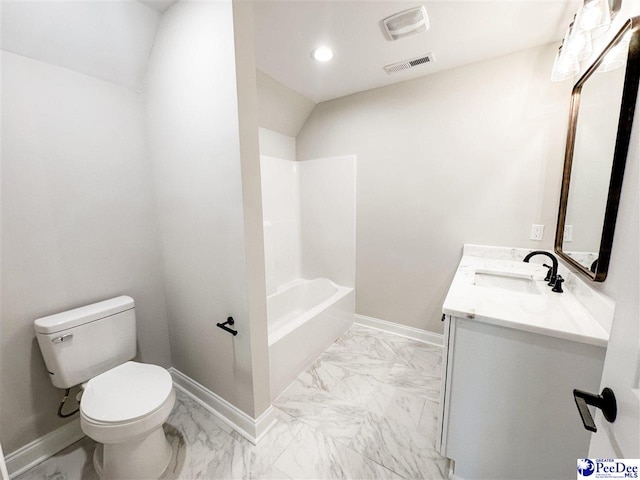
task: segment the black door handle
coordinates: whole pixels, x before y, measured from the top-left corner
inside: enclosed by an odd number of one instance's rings
[[[588,431],[596,432],[597,428],[588,407],[590,405],[600,408],[603,412],[605,419],[610,422],[614,422],[617,415],[617,405],[614,393],[610,388],[605,387],[600,395],[593,394],[575,389],[573,391],[573,396],[584,426]]]

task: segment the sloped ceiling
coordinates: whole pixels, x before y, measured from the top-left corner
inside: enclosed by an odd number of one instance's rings
[[[307,98],[283,85],[264,73],[257,70],[257,85],[259,108],[259,122],[260,126],[292,137],[296,136],[315,106],[314,102]]]
[[[9,1],[2,3],[2,49],[7,51],[66,68],[119,84],[135,88],[141,88],[147,63],[153,43],[160,16],[158,12],[134,0],[116,1]]]

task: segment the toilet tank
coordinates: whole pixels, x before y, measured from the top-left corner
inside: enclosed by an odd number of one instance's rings
[[[125,295],[34,320],[36,335],[52,384],[59,388],[69,388],[84,382],[114,367],[134,358],[136,354],[136,329],[134,300]]]

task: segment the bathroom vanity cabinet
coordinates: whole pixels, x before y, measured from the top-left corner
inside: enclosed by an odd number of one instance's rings
[[[443,378],[443,407],[440,454],[455,461],[455,476],[465,479],[571,478],[575,477],[576,459],[587,456],[590,434],[582,426],[571,392],[576,388],[598,392],[606,348],[451,316],[447,316],[445,331],[446,374]]]
[[[441,419],[436,447],[443,456],[453,460],[455,478],[464,479],[549,479],[576,478],[576,460],[587,456],[591,434],[583,426],[573,398],[573,388],[598,393],[609,333],[571,292],[553,293],[543,280],[546,268],[522,262],[522,252],[509,251],[515,258],[486,259],[464,254],[443,306],[445,365],[441,393]],[[464,252],[472,250],[468,245]]]

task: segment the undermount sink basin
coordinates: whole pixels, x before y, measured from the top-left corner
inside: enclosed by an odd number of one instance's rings
[[[474,278],[474,285],[483,287],[499,289],[528,294],[541,294],[538,288],[531,275],[517,275],[492,272],[486,272],[476,271]]]

